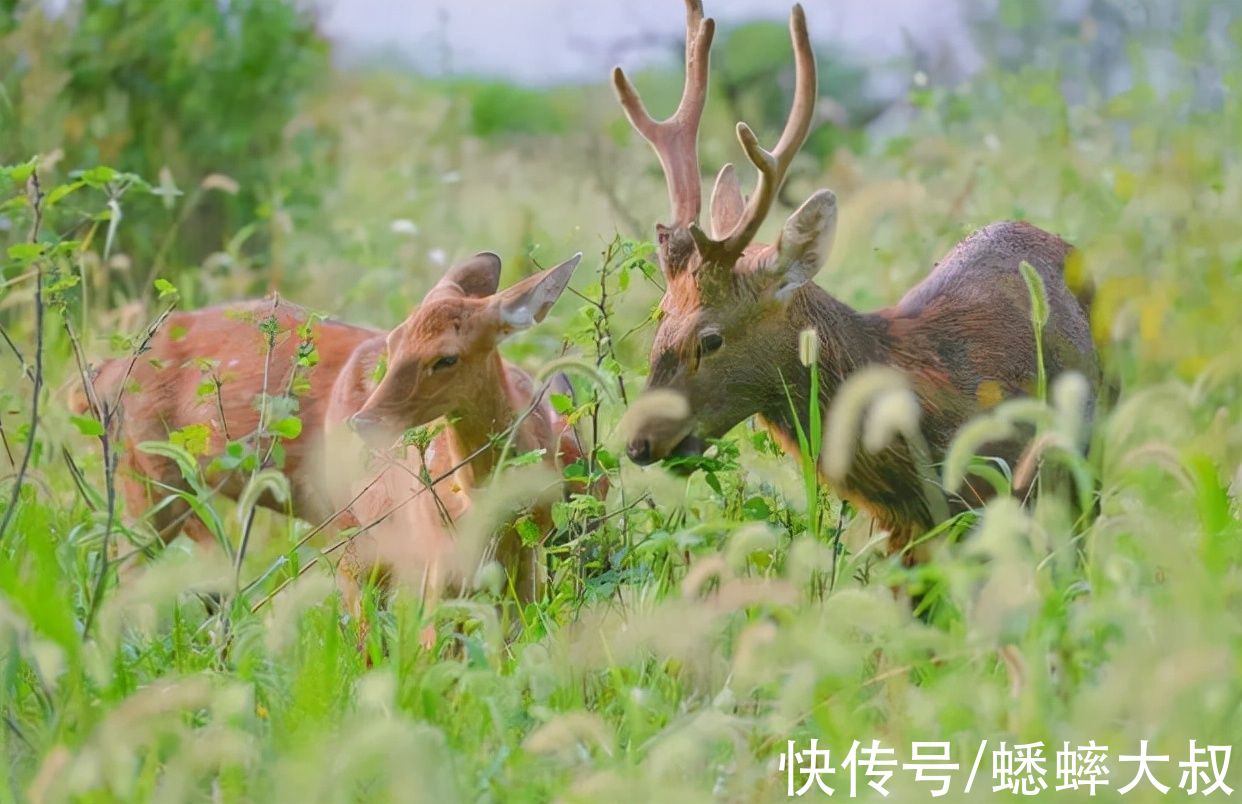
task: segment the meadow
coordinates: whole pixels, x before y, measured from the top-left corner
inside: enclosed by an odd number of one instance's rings
[[[1112,770],[1098,801],[1176,799],[1189,745],[1242,745],[1242,229],[1242,17],[1231,2],[1099,3],[1068,25],[1047,4],[1005,2],[979,31],[987,66],[967,81],[947,83],[918,68],[882,137],[861,125],[824,125],[798,160],[762,240],[814,188],[833,188],[842,209],[835,250],[815,281],[859,310],[891,305],[963,236],[994,219],[1026,219],[1076,244],[1071,279],[1094,284],[1093,332],[1109,381],[1085,450],[1048,455],[1073,471],[1090,513],[1051,493],[1025,508],[1004,496],[929,533],[933,560],[913,569],[885,556],[880,534],[749,422],[736,428],[689,477],[625,461],[618,423],[643,386],[661,279],[649,240],[667,210],[663,180],[646,144],[630,132],[606,84],[529,89],[481,79],[422,78],[385,65],[333,68],[311,22],[281,2],[187,3],[175,11],[143,12],[144,3],[90,4],[57,19],[24,2],[0,7],[0,328],[0,710],[0,799],[18,801],[783,800],[789,744],[830,746],[836,766],[853,744],[878,740],[907,762],[912,741],[947,741],[959,765],[945,801],[994,799],[990,773],[963,789],[977,749],[1042,743],[1050,800],[1085,800],[1087,790],[1056,790],[1056,752],[1064,744],[1105,746]],[[335,592],[333,544],[304,523],[222,500],[199,481],[196,496],[222,546],[212,554],[179,540],[144,557],[130,555],[152,537],[114,497],[100,421],[72,414],[67,401],[85,363],[133,354],[165,312],[272,292],[337,318],[384,327],[398,323],[453,260],[484,248],[503,255],[505,284],[583,250],[584,265],[546,322],[505,344],[505,355],[535,373],[555,360],[570,366],[576,394],[558,400],[593,448],[582,471],[608,477],[607,499],[576,498],[556,505],[547,596],[522,610],[500,609],[495,585],[426,611],[411,594],[367,603],[376,626],[362,639]],[[703,173],[742,159],[731,130],[740,110],[769,142],[785,114],[787,47],[753,69],[770,83],[720,82],[703,121]],[[681,68],[643,73],[637,81],[656,112],[673,107]],[[1080,426],[1054,386],[1035,425],[1052,439]],[[1120,796],[1144,739],[1168,796],[1146,782]],[[935,786],[897,768],[886,800],[924,801]],[[725,45],[721,68],[744,72],[762,29]],[[820,93],[848,107],[856,70],[826,70]],[[962,468],[983,425],[967,430],[946,472]],[[178,430],[163,448],[192,457],[196,433]],[[238,14],[262,36],[234,42],[227,14]],[[514,456],[505,483],[522,483],[523,456]],[[143,566],[118,583],[117,556]],[[440,636],[430,651],[418,637],[429,622]],[[825,779],[850,798],[846,772]],[[885,799],[860,779],[856,798]],[[1239,756],[1225,778],[1242,787]]]

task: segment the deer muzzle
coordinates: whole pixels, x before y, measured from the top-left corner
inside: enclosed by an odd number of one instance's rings
[[[688,435],[680,439],[671,449],[655,443],[651,438],[643,436],[637,436],[630,441],[626,450],[628,457],[635,463],[639,465],[647,465],[661,460],[701,456],[706,449],[707,443],[696,435]],[[675,471],[679,468],[674,464],[671,468]]]
[[[368,446],[379,449],[390,445],[394,437],[392,429],[386,426],[381,418],[373,413],[365,411],[361,411],[348,418],[349,428],[359,435]]]

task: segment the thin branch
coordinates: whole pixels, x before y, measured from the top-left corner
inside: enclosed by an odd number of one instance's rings
[[[14,457],[3,425],[2,412],[0,412],[0,440],[3,444],[3,447],[10,465],[12,467],[16,467],[16,460]]]
[[[264,431],[271,424],[267,420],[269,401],[268,393],[272,362],[275,349],[278,324],[277,311],[280,304],[280,295],[273,295],[270,316],[259,324],[265,336],[266,352],[264,363],[257,432],[256,454],[259,450]],[[257,497],[251,509],[247,514],[235,559],[234,572],[233,599],[241,592],[241,578],[242,566],[251,538],[258,502]],[[263,458],[257,462],[251,472],[249,484],[253,484],[260,470],[265,468],[272,455],[277,442],[277,435],[269,433],[269,441]],[[270,326],[264,329],[265,323],[272,322]],[[290,383],[295,372],[290,372]]]
[[[33,382],[34,376],[32,368],[27,362],[23,353],[13,340],[4,327],[0,324],[0,339],[3,339],[15,356],[20,364],[23,375],[29,380]]]
[[[29,430],[27,434],[24,454],[10,496],[8,505],[0,522],[0,545],[14,517],[25,478],[31,461],[39,423],[39,405],[43,382],[44,320],[44,305],[42,283],[43,264],[41,258],[36,261],[37,273],[34,298],[35,306],[35,345],[32,399]],[[29,243],[37,243],[42,220],[43,204],[43,195],[36,170],[32,172],[27,184],[27,193],[34,214],[29,237]]]
[[[139,356],[146,351],[155,334],[176,307],[174,301],[148,327],[143,339],[134,350],[110,406],[100,400],[85,371],[79,344],[73,339],[80,372],[83,372],[84,388],[93,410],[100,419],[104,432],[100,438],[103,446],[106,495],[106,516],[100,568],[94,587],[83,628],[83,637],[89,634],[98,611],[112,562],[110,558],[112,532],[114,528],[116,512],[115,477],[117,466],[117,456],[111,448],[110,435],[130,376]],[[69,321],[66,317],[65,322],[70,331]]]

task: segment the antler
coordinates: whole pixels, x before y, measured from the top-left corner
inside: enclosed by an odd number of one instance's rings
[[[790,32],[795,56],[795,79],[794,100],[789,118],[775,148],[770,152],[761,147],[752,129],[744,122],[737,123],[737,136],[748,158],[758,170],[759,175],[755,191],[750,197],[739,219],[730,232],[720,240],[712,239],[694,221],[688,225],[701,256],[713,258],[714,262],[724,263],[739,256],[754,237],[769,211],[795,155],[807,137],[811,125],[817,93],[817,80],[815,58],[810,44],[805,15],[801,5],[797,4],[793,8],[790,19]]]
[[[698,128],[706,99],[709,68],[709,54],[714,31],[714,20],[703,16],[702,0],[686,0],[686,71],[682,97],[676,111],[664,121],[655,121],[647,111],[637,92],[620,67],[614,69],[613,80],[616,93],[630,123],[653,147],[665,172],[674,226],[688,226],[698,221],[701,205],[701,186],[697,149]]]

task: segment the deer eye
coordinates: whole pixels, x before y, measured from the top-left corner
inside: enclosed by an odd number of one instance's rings
[[[458,362],[458,356],[454,355],[447,355],[439,358],[432,366],[432,371],[436,371],[453,366]]]
[[[723,338],[720,333],[712,331],[703,334],[700,338],[700,347],[702,354],[707,355],[719,350],[723,344]]]

